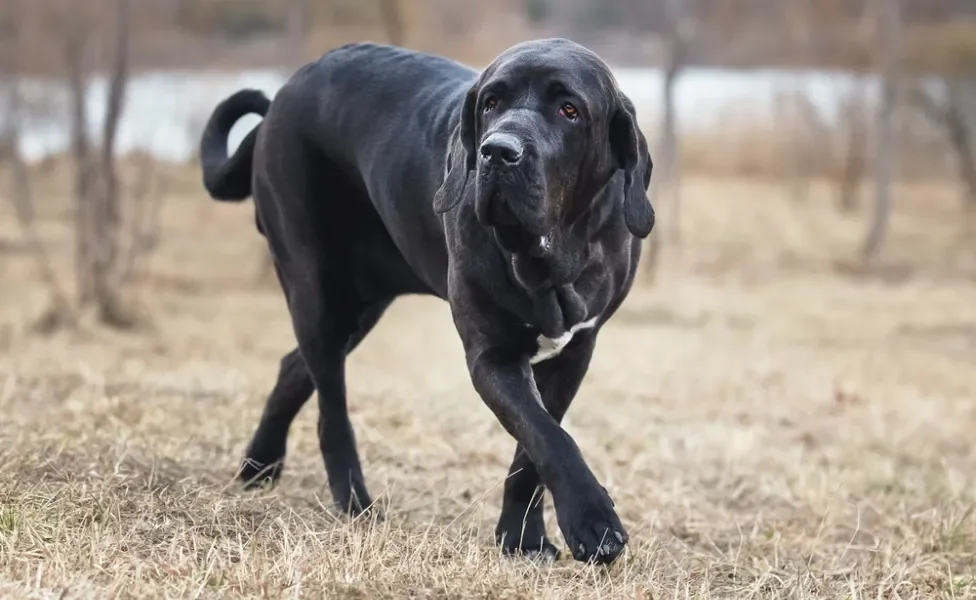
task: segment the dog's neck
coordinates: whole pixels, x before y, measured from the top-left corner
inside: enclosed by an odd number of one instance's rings
[[[590,241],[574,227],[567,231],[558,227],[545,236],[535,236],[521,249],[514,251],[508,251],[501,247],[503,253],[507,254],[513,276],[518,285],[531,295],[545,292],[550,289],[572,284],[579,276],[588,261]]]
[[[583,273],[598,257],[594,256],[594,236],[596,232],[592,217],[581,219],[570,225],[555,228],[543,239],[531,238],[524,249],[509,252],[500,242],[498,248],[506,258],[512,279],[528,296],[532,306],[533,323],[546,337],[556,339],[587,318],[585,299],[579,294],[574,285]],[[496,230],[495,237],[507,234]]]
[[[551,289],[573,284],[588,265],[594,260],[593,249],[610,223],[616,207],[614,202],[598,202],[571,221],[559,223],[544,236],[531,236],[517,228],[492,228],[498,248],[507,256],[514,280],[530,295],[544,293]]]

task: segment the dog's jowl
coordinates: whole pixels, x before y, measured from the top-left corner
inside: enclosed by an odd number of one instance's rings
[[[229,202],[254,197],[257,225],[272,253],[299,347],[283,357],[279,375],[250,444],[240,477],[252,485],[281,476],[289,426],[304,403],[318,391],[320,447],[334,501],[345,511],[359,515],[371,506],[346,405],[345,361],[398,295],[431,294],[448,301],[475,390],[518,444],[505,486],[496,539],[505,552],[554,558],[558,551],[545,535],[541,489],[549,489],[566,546],[577,560],[610,563],[620,555],[629,539],[611,500],[560,423],[586,374],[600,329],[620,306],[633,282],[642,242],[654,225],[654,213],[646,194],[653,166],[631,101],[622,93],[606,64],[594,53],[568,40],[546,39],[511,46],[480,73],[446,58],[371,43],[339,47],[300,69],[271,101],[257,90],[242,90],[217,105],[200,142],[204,183],[212,198]],[[228,132],[248,112],[265,117],[230,157],[226,150]]]

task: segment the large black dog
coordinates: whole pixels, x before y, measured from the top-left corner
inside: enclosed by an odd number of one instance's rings
[[[216,106],[201,142],[204,185],[215,200],[240,201],[254,194],[258,228],[268,240],[299,346],[283,358],[278,379],[248,450],[241,477],[248,481],[279,476],[290,423],[315,389],[319,393],[319,441],[335,503],[355,515],[370,506],[346,404],[345,360],[398,295],[429,294],[448,300],[474,387],[518,445],[506,484],[496,538],[506,552],[558,556],[545,534],[540,490],[550,489],[562,533],[576,560],[610,563],[621,553],[628,539],[611,500],[560,423],[585,376],[600,328],[621,305],[632,284],[643,240],[652,230],[655,215],[646,194],[653,166],[631,101],[621,92],[606,64],[596,54],[568,40],[551,39],[521,43],[503,52],[481,73],[444,58],[366,42],[340,47],[298,70],[271,102],[258,90],[241,90]],[[227,152],[228,132],[248,112],[265,116],[230,158]]]

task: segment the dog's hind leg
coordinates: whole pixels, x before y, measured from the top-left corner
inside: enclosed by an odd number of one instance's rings
[[[278,377],[274,387],[266,402],[259,424],[248,446],[238,477],[248,488],[258,487],[266,483],[275,483],[280,476],[286,451],[286,446],[288,431],[292,422],[314,391],[314,385],[299,351],[296,347],[281,359]]]
[[[313,280],[310,284],[294,291],[290,299],[290,308],[301,351],[318,393],[319,419],[318,430],[320,447],[334,501],[339,508],[353,515],[363,513],[372,503],[366,488],[346,402],[345,363],[349,348],[366,334],[361,329],[360,322],[375,324],[388,302],[383,303],[379,306],[363,304],[343,282],[323,280],[321,284]]]
[[[497,542],[505,554],[555,559],[559,552],[546,536],[543,509],[543,489],[540,475],[522,448],[518,446],[505,483],[502,509],[495,533]],[[577,340],[557,356],[534,365],[533,372],[544,406],[557,422],[561,422],[574,398],[586,373],[595,345],[595,336],[591,334]]]
[[[316,389],[298,347],[282,357],[277,381],[267,401],[259,424],[248,446],[238,478],[250,489],[269,483],[274,484],[280,476],[283,468],[289,428],[294,419]],[[378,322],[390,301],[374,302],[360,313],[357,329],[350,339],[347,350],[347,355],[353,351]]]

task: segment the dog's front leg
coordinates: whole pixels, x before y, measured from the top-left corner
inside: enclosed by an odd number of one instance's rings
[[[575,559],[603,563],[613,562],[622,552],[628,537],[614,509],[612,501],[586,464],[576,443],[545,408],[531,368],[525,347],[515,347],[504,332],[510,331],[511,321],[480,307],[465,294],[451,297],[452,313],[464,346],[471,379],[477,392],[502,425],[516,440],[536,469],[543,483],[552,493],[560,529]]]
[[[610,563],[621,553],[627,540],[627,534],[614,510],[612,501],[586,464],[576,443],[544,407],[527,356],[515,356],[507,349],[486,347],[468,353],[468,365],[475,388],[506,430],[513,436],[536,468],[543,483],[552,492],[559,525],[568,546],[576,560]]]
[[[547,539],[544,521],[544,489],[540,475],[523,448],[518,445],[505,483],[502,509],[495,532],[497,541],[506,554],[522,554],[532,557],[541,556],[548,559],[558,558],[558,551]],[[587,371],[595,346],[596,332],[586,332],[578,335],[559,355],[534,365],[533,370],[534,378],[546,410],[557,422],[561,422],[577,393]]]

